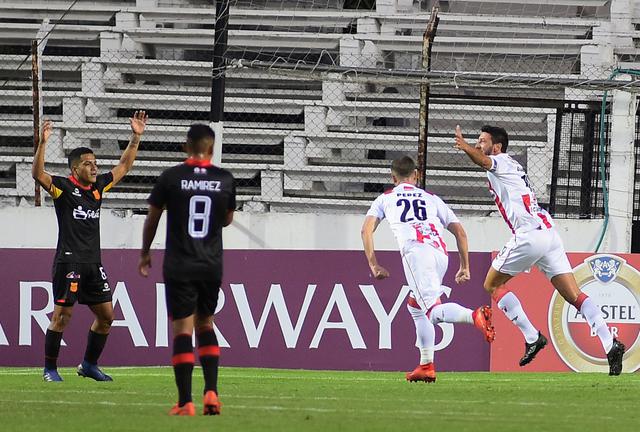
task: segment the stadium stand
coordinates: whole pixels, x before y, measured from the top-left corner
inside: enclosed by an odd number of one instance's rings
[[[133,172],[113,193],[112,207],[140,208],[153,180],[163,168],[179,160],[185,130],[193,120],[207,121],[210,106],[211,64],[209,60],[216,12],[199,1],[80,1],[58,22],[52,33],[43,60],[45,114],[57,123],[47,157],[51,171],[65,172],[66,154],[79,144],[94,148],[106,167],[117,160],[128,139],[126,119],[135,109],[149,110],[152,119]],[[372,86],[297,76],[275,75],[258,69],[237,67],[227,70],[222,162],[239,180],[240,201],[246,210],[273,211],[361,211],[389,181],[388,164],[398,153],[416,153],[418,97],[416,85]],[[422,2],[400,2],[414,11],[409,14],[380,1],[377,10],[341,10],[329,8],[301,8],[297,1],[278,2],[277,9],[255,9],[261,2],[237,1],[230,13],[228,58],[248,60],[276,59],[283,50],[294,60],[368,67],[401,66],[417,63],[422,47],[422,36],[429,14],[421,9]],[[539,64],[557,76],[579,76],[583,48],[601,43],[594,39],[599,27],[607,25],[606,0],[558,0],[546,17],[532,16],[527,8],[540,13],[550,2],[534,1],[495,2],[501,20],[471,14],[474,2],[443,2],[434,69],[448,69],[453,62],[458,70],[492,72],[491,56],[504,55],[508,60],[500,65],[500,71],[522,72],[518,55],[544,55]],[[527,167],[535,159],[541,166],[529,170],[542,202],[547,203],[557,114],[562,104],[502,97],[488,98],[493,89],[479,89],[473,94],[436,88],[430,104],[428,187],[447,199],[457,211],[492,212],[492,203],[483,189],[483,173],[465,164],[462,156],[451,153],[451,133],[457,123],[472,131],[485,123],[498,122],[511,132],[511,153]],[[44,18],[55,19],[67,11],[69,1],[25,1],[0,3],[0,95],[4,105],[0,118],[0,196],[29,197],[33,190],[29,172],[32,152],[31,95],[28,65],[16,72]],[[615,48],[625,61],[621,65],[635,64],[636,48]],[[595,11],[576,17],[578,8]],[[640,21],[636,10],[633,23]]]

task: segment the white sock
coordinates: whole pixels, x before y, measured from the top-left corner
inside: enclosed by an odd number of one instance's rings
[[[590,326],[592,330],[595,330],[602,344],[606,354],[611,350],[613,343],[613,338],[604,320],[600,311],[595,303],[588,297],[581,305],[580,312]]]
[[[411,314],[416,328],[416,345],[420,350],[420,364],[433,363],[435,339],[435,328],[422,309],[414,308],[408,305],[407,308]]]
[[[456,303],[445,303],[433,307],[430,314],[431,321],[434,325],[442,322],[451,323],[464,323],[473,324],[472,311],[471,309],[464,307]]]
[[[505,314],[521,331],[524,336],[527,343],[533,343],[538,339],[539,333],[537,329],[532,325],[523,309],[519,300],[512,292],[508,292],[497,302],[498,306]]]
[[[425,348],[420,348],[420,365],[424,365],[433,362],[434,353],[434,349],[432,347],[431,349]]]

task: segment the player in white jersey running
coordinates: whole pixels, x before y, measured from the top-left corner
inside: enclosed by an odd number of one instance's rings
[[[410,291],[407,307],[413,318],[416,329],[416,345],[420,350],[420,364],[406,376],[408,381],[434,382],[436,378],[434,365],[435,325],[441,322],[474,324],[484,335],[488,342],[492,342],[496,336],[491,321],[491,310],[489,306],[483,306],[473,311],[456,303],[440,303],[440,297],[443,291],[442,281],[448,266],[448,252],[441,233],[445,227],[455,236],[460,256],[460,267],[455,277],[457,284],[470,280],[468,249],[466,233],[454,213],[440,198],[416,187],[416,163],[408,156],[393,161],[391,168],[394,188],[379,196],[373,203],[365,219],[361,232],[366,256],[373,276],[377,279],[385,279],[390,273],[376,261],[373,234],[382,219],[387,219],[400,248],[405,275]]]
[[[489,187],[499,210],[513,234],[511,238],[494,260],[486,276],[484,287],[507,317],[521,330],[525,339],[525,352],[519,363],[521,367],[528,364],[547,343],[546,337],[531,324],[516,295],[502,286],[519,273],[527,272],[534,264],[545,274],[564,299],[578,310],[601,340],[610,368],[609,375],[620,375],[622,368],[622,359],[625,349],[624,345],[612,337],[597,305],[585,294],[579,290],[560,237],[554,227],[553,221],[548,212],[539,206],[526,173],[522,166],[506,152],[508,147],[508,134],[503,128],[492,126],[483,126],[475,147],[467,144],[458,125],[455,134],[455,147],[465,152],[473,162],[487,171]]]

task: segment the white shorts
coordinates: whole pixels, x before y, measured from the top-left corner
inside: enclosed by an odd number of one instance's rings
[[[411,295],[420,307],[426,313],[436,302],[442,293],[442,281],[448,266],[448,256],[441,251],[435,249],[430,245],[411,241],[406,244],[402,252],[402,256],[403,266],[408,286],[411,290]]]
[[[557,275],[568,273],[572,273],[572,268],[569,262],[560,237],[555,229],[537,229],[524,233],[516,233],[503,248],[493,261],[491,266],[498,272],[514,276],[522,272],[528,272],[534,264],[550,279]]]

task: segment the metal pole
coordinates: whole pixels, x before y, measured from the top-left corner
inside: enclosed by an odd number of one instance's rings
[[[42,56],[52,27],[48,19],[44,19],[37,33],[36,38],[31,44],[32,66],[32,91],[33,113],[34,156],[39,146],[40,138],[40,125],[43,118],[43,107],[44,109],[42,86]],[[40,184],[36,181],[34,187],[34,206],[40,206],[42,204]]]
[[[424,82],[420,86],[420,100],[419,123],[419,137],[417,163],[418,169],[418,186],[423,189],[425,185],[427,158],[428,124],[429,110],[429,97],[430,89],[428,83]],[[423,38],[422,57],[422,69],[429,72],[431,68],[431,52],[439,20],[438,16],[439,7],[433,6],[431,13]]]
[[[31,46],[32,62],[32,91],[33,113],[33,129],[34,151],[34,156],[39,146],[40,138],[40,127],[42,108],[40,104],[40,88],[38,52],[38,40],[32,40]],[[34,200],[35,206],[41,206],[41,191],[40,184],[35,180],[34,193]]]
[[[220,165],[222,157],[222,139],[224,115],[225,70],[225,54],[227,49],[228,33],[229,7],[229,0],[216,0],[216,15],[212,69],[211,105],[210,110],[210,123],[216,134],[213,158],[214,165]]]
[[[554,143],[553,162],[552,167],[551,186],[549,208],[550,214],[555,217],[557,210],[557,197],[558,179],[561,139],[562,141],[562,129],[564,106],[557,107],[555,125]]]

